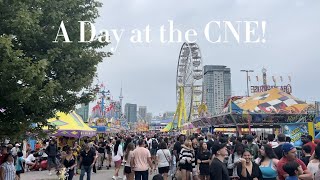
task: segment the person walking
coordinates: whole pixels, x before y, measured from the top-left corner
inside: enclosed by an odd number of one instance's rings
[[[72,151],[70,147],[67,147],[66,151],[66,155],[63,161],[63,165],[64,165],[68,174],[68,176],[67,180],[72,180],[73,178],[75,169],[74,169],[77,165],[76,161],[76,157],[74,156]]]
[[[134,145],[131,141],[126,147],[126,149],[124,157],[125,162],[124,173],[126,177],[127,180],[134,180],[134,173],[131,167],[131,159],[133,155]]]
[[[151,155],[149,150],[145,148],[145,140],[143,139],[139,139],[138,142],[138,147],[133,151],[133,155],[131,159],[131,166],[135,172],[135,180],[148,180],[149,171],[149,167],[150,168],[154,167],[152,166]],[[151,171],[152,173],[152,168]]]
[[[52,175],[51,170],[54,166],[57,171],[58,167],[57,157],[58,153],[58,149],[56,141],[53,139],[51,139],[47,148],[46,148],[45,152],[48,156],[47,158],[48,164],[49,176],[51,176]]]
[[[171,160],[171,154],[167,146],[166,142],[162,141],[159,146],[159,149],[156,154],[156,166],[157,164],[159,174],[161,174],[162,175],[164,180],[167,180],[168,178],[168,174]]]
[[[97,162],[98,166],[98,170],[101,170],[102,168],[105,157],[106,145],[106,143],[105,143],[103,138],[100,138],[97,146],[96,146],[98,153],[98,158]]]
[[[80,156],[80,162],[78,166],[79,170],[81,168],[80,179],[81,180],[83,180],[85,173],[87,174],[87,180],[90,180],[91,178],[91,170],[93,167],[95,163],[96,157],[96,152],[90,148],[88,144],[85,144],[84,146],[84,150],[81,151]],[[81,167],[79,167],[80,165]]]
[[[212,146],[212,152],[214,155],[214,159],[213,159],[209,169],[210,175],[210,180],[230,180],[230,179],[227,167],[226,166],[224,163],[225,157],[227,157],[228,156],[227,143],[221,143],[215,142]]]
[[[207,143],[203,142],[200,142],[200,148],[197,159],[198,163],[198,169],[200,176],[200,180],[209,180],[210,173],[209,170],[209,165],[211,161],[211,157],[212,155],[210,151],[208,149]]]
[[[121,160],[122,162],[121,157],[123,156],[123,152],[121,144],[120,146],[121,140],[119,139],[115,141],[117,142],[116,143],[112,152],[112,159],[115,165],[115,169],[114,176],[111,178],[115,180],[120,178],[118,174],[121,166]]]
[[[107,169],[111,168],[112,156],[112,152],[114,147],[113,143],[113,139],[111,136],[108,140],[108,142],[106,144],[106,154],[105,158],[107,159]]]
[[[19,180],[20,178],[20,174],[25,172],[24,170],[24,166],[23,164],[25,161],[23,157],[23,153],[21,151],[17,153],[16,165],[15,166],[16,170],[16,174],[18,177]]]
[[[159,148],[159,142],[156,135],[154,135],[154,137],[149,140],[148,145],[151,155],[151,159],[154,164],[156,160],[156,155],[157,151]]]
[[[189,139],[187,139],[184,144],[184,145],[181,146],[182,148],[180,152],[179,159],[179,166],[181,170],[182,180],[189,180],[192,174],[191,174],[192,172],[195,167],[195,155],[194,151],[192,147],[192,141]]]

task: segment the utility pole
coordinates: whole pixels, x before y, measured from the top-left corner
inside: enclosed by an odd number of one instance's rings
[[[239,72],[246,72],[247,88],[247,95],[249,98],[249,72],[255,72],[252,70],[242,70]]]

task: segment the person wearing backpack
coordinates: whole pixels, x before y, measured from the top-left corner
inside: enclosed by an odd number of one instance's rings
[[[151,139],[151,145],[150,149],[151,159],[154,164],[156,159],[156,155],[158,148],[159,144],[157,138],[156,140],[156,136],[155,134],[154,138]]]

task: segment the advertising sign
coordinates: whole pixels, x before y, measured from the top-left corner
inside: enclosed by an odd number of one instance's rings
[[[298,124],[288,124],[284,125],[284,131],[283,129],[285,135],[291,138],[291,142],[295,143],[294,144],[294,146],[302,146],[301,135],[309,134],[308,133],[308,124],[306,123],[300,123]]]
[[[268,85],[256,86],[251,86],[251,93],[255,93],[264,92],[274,88],[278,88],[284,92],[289,93],[287,94],[291,94],[292,92],[292,88],[290,84],[289,84],[285,86],[272,86]]]

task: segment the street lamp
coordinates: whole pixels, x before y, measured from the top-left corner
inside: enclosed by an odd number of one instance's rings
[[[247,95],[249,98],[249,72],[255,72],[252,70],[242,70],[239,72],[246,72],[247,80]]]

